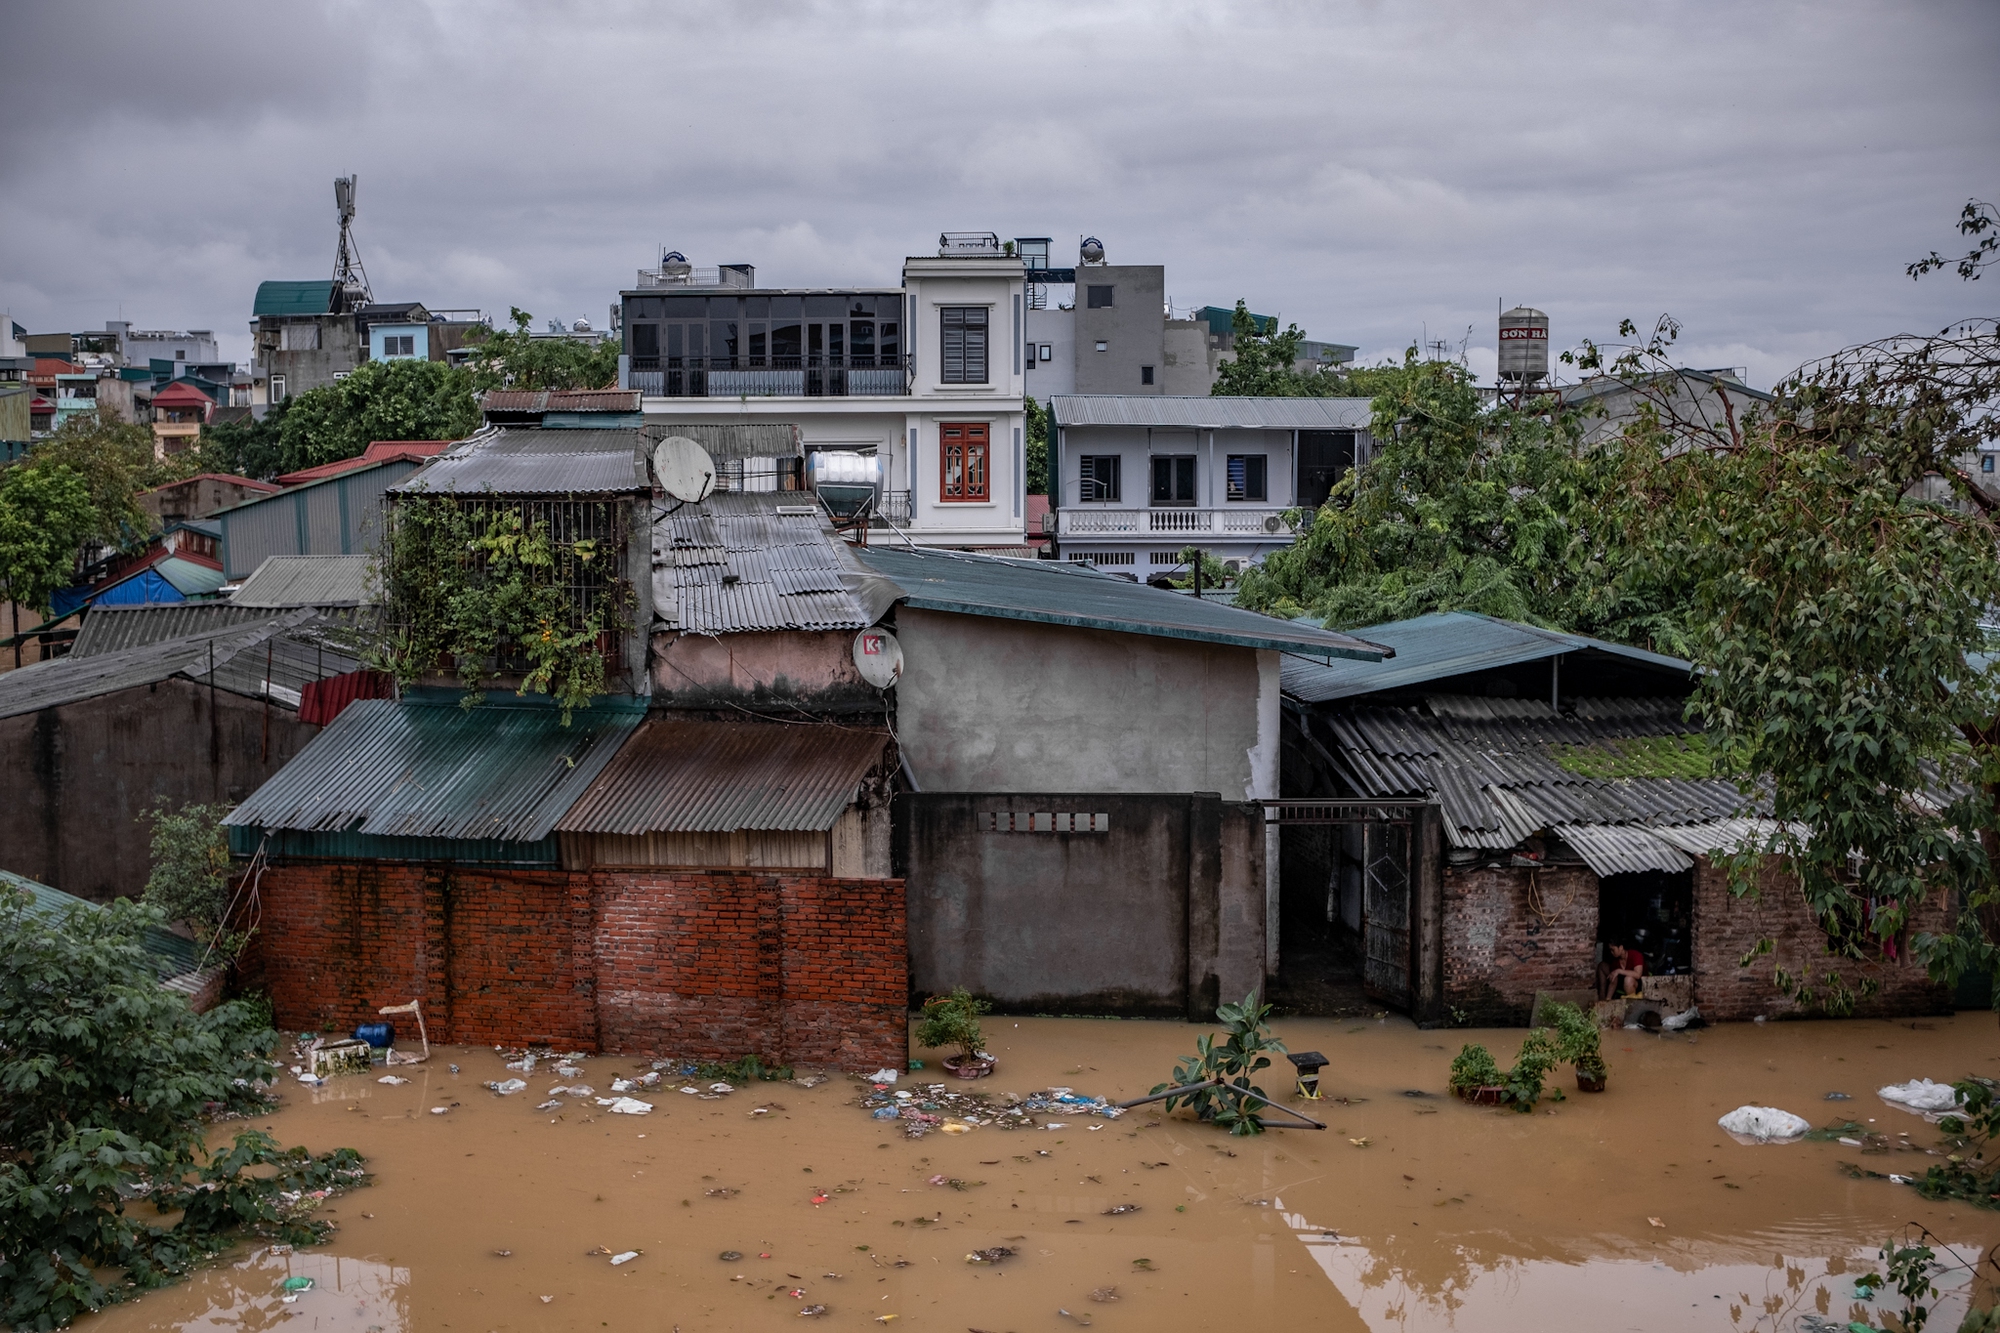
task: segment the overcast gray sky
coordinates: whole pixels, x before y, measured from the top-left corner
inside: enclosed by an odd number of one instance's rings
[[[11,0],[0,56],[0,306],[33,331],[91,329],[120,316],[145,327],[214,327],[228,357],[248,358],[247,318],[260,279],[327,277],[335,244],[332,177],[360,174],[358,241],[377,298],[602,321],[620,288],[667,243],[699,263],[750,261],[771,285],[895,284],[902,256],[931,248],[943,228],[1054,236],[1063,254],[1084,231],[1102,237],[1114,262],[1164,262],[1175,305],[1249,303],[1377,359],[1427,333],[1469,345],[1474,367],[1491,374],[1496,300],[1547,309],[1558,345],[1669,311],[1683,321],[1688,365],[1746,365],[1758,384],[1842,344],[2000,311],[2000,273],[1970,285],[1947,273],[1912,283],[1902,265],[1957,238],[1952,221],[1968,195],[2000,200],[2000,3],[1260,3],[928,4],[303,3],[78,4]]]

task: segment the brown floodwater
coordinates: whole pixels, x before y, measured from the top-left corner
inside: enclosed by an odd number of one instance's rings
[[[857,1105],[869,1087],[843,1075],[813,1088],[760,1081],[710,1101],[660,1088],[647,1116],[612,1115],[590,1097],[538,1112],[551,1085],[584,1082],[606,1097],[613,1077],[647,1071],[647,1060],[593,1056],[573,1080],[539,1066],[520,1095],[496,1097],[481,1084],[514,1076],[492,1049],[441,1049],[401,1087],[354,1075],[315,1090],[287,1082],[282,1109],[262,1120],[285,1142],[360,1149],[376,1179],[325,1209],[339,1229],[325,1246],[288,1255],[251,1247],[193,1280],[82,1321],[89,1333],[137,1330],[688,1330],[883,1326],[945,1332],[1180,1328],[1794,1330],[1804,1316],[1863,1317],[1853,1284],[1891,1234],[1919,1222],[1970,1264],[2000,1241],[2000,1214],[1925,1200],[1903,1185],[1845,1175],[1840,1164],[1921,1176],[1935,1128],[1875,1095],[1883,1083],[1995,1073],[2000,1037],[1991,1014],[1924,1020],[1729,1025],[1684,1035],[1605,1034],[1611,1089],[1521,1113],[1464,1105],[1442,1095],[1449,1059],[1462,1041],[1484,1040],[1506,1065],[1521,1031],[1420,1032],[1403,1019],[1285,1020],[1276,1029],[1292,1048],[1328,1055],[1324,1101],[1300,1104],[1329,1127],[1241,1138],[1147,1107],[1119,1117],[1037,1116],[1062,1128],[979,1128],[913,1140]],[[989,1017],[993,1094],[1065,1086],[1116,1100],[1145,1093],[1206,1028],[1167,1022]],[[1785,1108],[1819,1125],[1851,1118],[1909,1148],[1867,1155],[1835,1141],[1743,1146],[1717,1128],[1717,1117],[1744,1103]],[[1956,1327],[1968,1279],[1951,1277],[1935,1326]],[[312,1276],[316,1285],[287,1305],[280,1288],[286,1276]],[[898,1085],[923,1095],[939,1053],[920,1051],[928,1067]],[[971,1251],[1014,1249],[997,1264],[967,1262]]]

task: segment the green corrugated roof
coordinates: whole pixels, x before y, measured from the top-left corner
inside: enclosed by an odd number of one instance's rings
[[[1281,663],[1283,692],[1294,698],[1315,703],[1402,688],[1527,662],[1586,652],[1598,652],[1676,677],[1685,677],[1695,669],[1687,661],[1607,641],[1467,612],[1440,612],[1353,630],[1354,636],[1395,649],[1393,658],[1380,662],[1311,662],[1289,656]]]
[[[330,313],[335,284],[330,280],[292,281],[272,280],[259,283],[252,316],[298,316]]]
[[[602,698],[563,725],[559,709],[546,699],[491,692],[484,704],[468,710],[457,705],[455,692],[444,691],[433,697],[358,701],[350,705],[293,759],[225,819],[227,826],[304,832],[357,833],[373,837],[541,842],[643,719],[645,701]]]
[[[161,576],[184,596],[194,597],[216,593],[227,580],[222,570],[173,556],[169,556],[154,567]]]
[[[184,974],[194,970],[199,962],[202,950],[198,943],[175,934],[161,927],[149,927],[142,935],[143,946],[155,960],[158,973],[163,979]],[[97,910],[100,905],[11,872],[0,870],[0,891],[11,890],[28,894],[33,900],[34,913],[47,919],[55,919],[72,906],[80,906]]]
[[[880,546],[856,549],[852,554],[901,590],[905,604],[917,608],[1265,649],[1323,659],[1348,658],[1374,663],[1389,653],[1363,639],[1127,581],[1077,564],[989,557],[931,550],[901,550]]]

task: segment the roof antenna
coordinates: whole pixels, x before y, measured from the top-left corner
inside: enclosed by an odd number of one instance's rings
[[[356,213],[356,191],[358,175],[335,178],[335,194],[339,220],[339,235],[333,279],[336,291],[350,298],[344,303],[351,310],[355,305],[372,303],[372,292],[351,233],[351,226]]]

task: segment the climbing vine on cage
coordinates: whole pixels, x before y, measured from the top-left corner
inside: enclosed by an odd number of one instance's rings
[[[394,508],[381,558],[385,611],[374,657],[404,685],[449,670],[465,688],[465,705],[477,704],[482,687],[504,675],[519,675],[518,695],[546,694],[562,707],[564,721],[606,691],[606,637],[630,632],[631,589],[616,569],[615,546],[576,517],[596,501],[561,506],[429,495],[404,497]]]

